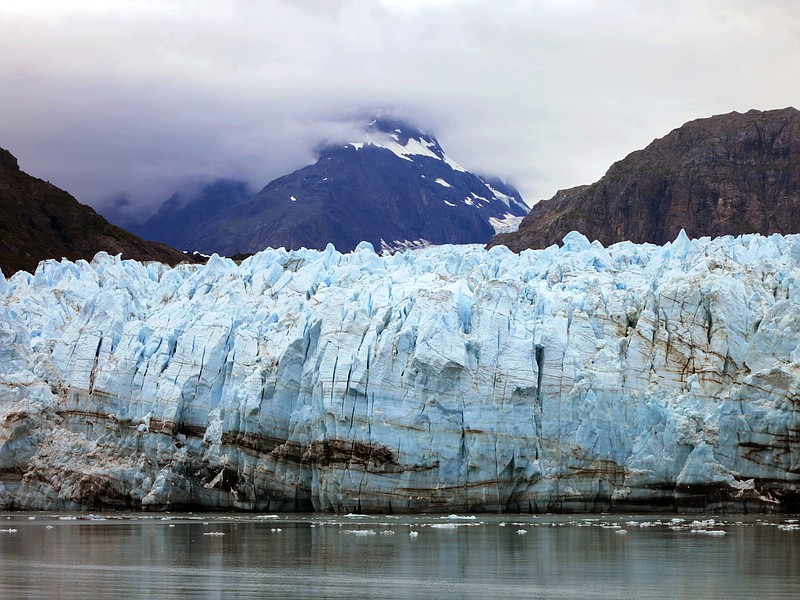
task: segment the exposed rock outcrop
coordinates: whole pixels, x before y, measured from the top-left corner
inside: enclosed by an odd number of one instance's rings
[[[184,254],[162,243],[146,241],[108,222],[90,207],[79,203],[73,196],[49,183],[31,176],[20,170],[15,157],[8,150],[0,149],[0,268],[7,277],[18,270],[33,272],[40,261],[51,258],[90,259],[101,250],[114,255],[120,253],[126,258],[146,261],[151,260],[174,264],[188,260]]]
[[[691,237],[749,234],[800,233],[800,110],[787,108],[782,110],[737,112],[692,121],[611,166],[603,178],[593,184],[560,191],[550,200],[536,203],[517,232],[497,235],[488,245],[504,245],[518,252],[526,248],[542,248],[558,242],[570,231],[575,230],[606,245],[625,240],[661,244],[674,239],[682,228]]]

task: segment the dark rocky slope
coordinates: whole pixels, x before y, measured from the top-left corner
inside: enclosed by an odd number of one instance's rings
[[[195,190],[184,190],[174,194],[162,204],[158,211],[143,223],[131,223],[125,228],[147,239],[158,240],[178,249],[192,251],[198,249],[193,241],[207,223],[214,223],[226,209],[249,200],[255,194],[246,182],[232,179],[218,179]],[[206,248],[213,253],[214,247]],[[118,223],[124,227],[126,223]]]
[[[568,232],[576,230],[607,245],[623,240],[661,244],[674,239],[683,228],[690,238],[751,233],[800,233],[800,112],[792,107],[779,110],[736,112],[692,121],[611,166],[607,173],[596,183],[559,191],[552,199],[536,204],[516,232],[497,235],[488,245],[505,245],[517,252],[527,248],[541,248],[561,241]]]
[[[91,259],[98,252],[103,251],[142,261],[157,261],[174,264],[188,259],[184,254],[162,243],[148,242],[108,222],[91,208],[80,203],[68,193],[49,183],[36,178],[20,170],[16,158],[8,151],[0,148],[0,268],[6,277],[21,269],[33,272],[40,261],[48,258]]]

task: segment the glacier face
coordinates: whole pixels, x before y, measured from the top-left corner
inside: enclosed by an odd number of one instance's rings
[[[62,509],[195,507],[255,510],[310,510],[346,512],[610,510],[726,507],[785,510],[797,508],[800,479],[800,284],[800,235],[689,240],[684,235],[664,247],[623,243],[606,248],[572,232],[561,246],[515,255],[503,247],[443,246],[379,257],[367,243],[352,252],[266,250],[240,263],[214,256],[206,266],[142,264],[100,254],[91,262],[44,261],[33,275],[21,272],[0,283],[0,500],[1,508]]]

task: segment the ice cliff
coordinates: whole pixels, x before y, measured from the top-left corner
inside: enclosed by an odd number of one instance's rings
[[[46,261],[32,275],[20,272],[0,284],[0,508],[75,509],[115,507],[394,512],[451,510],[512,511],[707,508],[796,510],[800,486],[800,235],[689,240],[685,235],[663,246],[622,243],[606,248],[572,232],[562,246],[514,254],[503,247],[447,246],[379,256],[365,243],[352,253],[266,250],[240,264],[214,256],[206,266],[142,264],[100,254],[91,262]]]

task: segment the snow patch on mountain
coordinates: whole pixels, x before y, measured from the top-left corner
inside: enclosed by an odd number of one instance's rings
[[[451,159],[442,151],[437,142],[424,136],[416,137],[409,137],[403,144],[398,135],[399,129],[394,132],[373,131],[365,133],[366,138],[364,142],[359,142],[347,144],[357,150],[370,146],[387,149],[404,160],[413,161],[414,156],[423,156],[445,162],[453,170],[467,173],[467,170]]]
[[[503,202],[506,206],[511,207],[512,205],[516,206],[520,206],[521,203],[515,198],[504,193],[498,190],[486,181],[482,179],[487,188],[492,192],[496,198]],[[522,203],[526,210],[528,207]]]
[[[432,245],[428,240],[423,239],[411,240],[396,240],[388,242],[382,239],[381,240],[380,248],[383,254],[387,253],[392,254],[399,251],[426,248]]]
[[[519,228],[520,224],[524,218],[523,216],[516,216],[510,213],[506,213],[502,218],[496,218],[494,217],[490,218],[490,223],[494,229],[496,234],[499,233],[509,233],[517,231]]]

